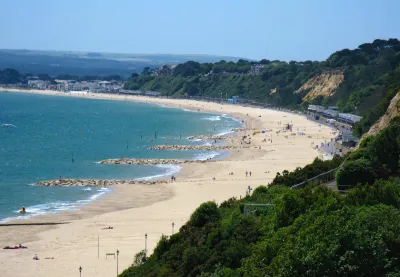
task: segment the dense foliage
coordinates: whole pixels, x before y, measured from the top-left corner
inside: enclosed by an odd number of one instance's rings
[[[22,74],[20,74],[17,70],[9,68],[2,70],[0,70],[0,84],[16,84],[25,82],[26,78],[26,76]]]
[[[395,117],[389,125],[389,126],[376,136],[370,136],[363,140],[359,148],[348,155],[340,169],[337,173],[337,184],[340,189],[347,189],[350,187],[354,187],[357,183],[366,184],[366,183],[371,184],[377,179],[387,178],[390,176],[395,176],[400,174],[400,117]]]
[[[400,132],[400,120],[396,117],[391,124],[376,136],[364,138],[359,149],[346,157],[338,176],[339,182],[345,181],[355,187],[346,194],[341,195],[323,186],[306,187],[301,189],[289,189],[291,185],[305,180],[322,172],[339,166],[343,159],[338,157],[328,163],[318,160],[303,168],[277,175],[273,182],[273,186],[256,188],[252,195],[240,200],[232,198],[222,203],[219,207],[213,202],[204,203],[195,211],[188,222],[175,234],[170,237],[163,236],[151,256],[146,259],[139,253],[131,266],[120,275],[124,277],[143,276],[193,276],[212,277],[216,276],[229,277],[239,276],[246,277],[271,276],[314,276],[339,277],[362,276],[369,277],[384,276],[389,277],[400,276],[400,181],[399,174]],[[265,207],[244,206],[249,203],[254,204],[273,204]]]
[[[172,76],[149,76],[146,71],[142,76],[136,75],[126,83],[125,89],[159,91],[166,95],[174,97],[206,97],[223,99],[238,95],[244,99],[286,107],[302,107],[304,97],[308,90],[298,93],[293,93],[311,78],[322,72],[328,72],[338,70],[344,72],[344,79],[332,97],[319,97],[310,101],[315,104],[330,105],[338,105],[341,111],[361,114],[365,118],[355,127],[356,135],[361,135],[384,113],[391,98],[395,92],[400,90],[400,70],[400,42],[396,39],[376,40],[372,43],[366,43],[353,50],[345,49],[334,53],[325,61],[320,62],[312,61],[298,62],[294,61],[288,62],[263,60],[256,62],[241,60],[235,63],[223,61],[215,63],[199,63],[191,61],[178,65],[175,69]],[[256,64],[263,65],[258,76],[250,69]]]
[[[281,173],[278,172],[276,176],[270,185],[279,185],[292,186],[298,184],[316,176],[334,169],[338,168],[343,161],[343,158],[339,157],[340,156],[336,156],[331,160],[323,161],[317,158],[310,164],[302,168],[298,167],[292,173],[286,170]]]
[[[264,187],[257,188],[252,195],[241,200],[233,199],[223,202],[217,210],[220,216],[218,220],[211,220],[200,226],[194,226],[190,220],[179,232],[168,238],[163,236],[151,256],[141,266],[131,267],[123,272],[120,276],[247,276],[391,276],[396,276],[400,269],[400,209],[400,179],[393,179],[389,181],[378,181],[372,185],[357,188],[351,191],[348,196],[344,197],[324,187],[309,188],[294,190],[282,186]],[[273,203],[275,207],[261,208],[248,217],[243,214],[244,203]]]

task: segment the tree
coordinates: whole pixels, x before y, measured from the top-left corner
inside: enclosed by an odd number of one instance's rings
[[[143,265],[146,261],[147,257],[146,257],[147,255],[146,250],[142,250],[136,254],[132,265],[135,266],[139,266]]]

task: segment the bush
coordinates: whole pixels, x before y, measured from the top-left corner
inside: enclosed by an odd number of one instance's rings
[[[336,175],[336,179],[339,190],[346,190],[350,188],[355,187],[358,183],[365,184],[372,184],[377,176],[375,172],[371,162],[366,159],[362,158],[357,160],[344,163],[342,168],[337,171]]]
[[[213,222],[219,220],[220,216],[220,214],[217,206],[215,202],[213,202],[209,201],[200,205],[192,215],[190,219],[189,224],[194,227],[201,227],[208,223],[209,222]]]
[[[143,251],[138,252],[135,256],[133,264],[133,266],[139,266],[143,265],[146,261],[147,257],[146,254],[147,256],[146,250],[141,250]]]

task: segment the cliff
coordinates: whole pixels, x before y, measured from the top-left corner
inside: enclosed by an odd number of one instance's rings
[[[333,95],[338,87],[343,82],[344,78],[343,70],[334,70],[326,72],[317,75],[310,79],[298,89],[295,93],[299,93],[303,91],[310,90],[303,98],[303,101],[309,100],[313,100],[320,96],[329,97]]]
[[[393,98],[390,103],[390,104],[385,113],[370,129],[363,137],[370,135],[375,135],[379,133],[385,128],[386,128],[391,120],[395,117],[400,115],[400,92],[398,92]]]

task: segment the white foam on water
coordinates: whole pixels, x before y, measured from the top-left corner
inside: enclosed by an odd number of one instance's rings
[[[144,177],[135,179],[136,180],[142,181],[146,181],[150,180],[167,176],[175,174],[180,171],[181,167],[177,165],[157,165],[155,166],[161,168],[165,169],[165,172],[161,174],[158,174]]]
[[[12,220],[27,219],[35,216],[47,214],[53,214],[62,211],[72,210],[76,210],[80,207],[92,201],[97,199],[112,190],[109,188],[100,188],[96,190],[96,193],[90,196],[86,199],[72,202],[63,201],[59,201],[36,205],[26,207],[26,212],[25,214],[12,217],[5,218],[0,221],[0,223],[4,223]],[[15,210],[14,213],[19,214],[19,210]],[[82,190],[89,190],[86,188]],[[93,189],[88,188],[91,190]]]
[[[91,191],[91,188],[89,187],[81,189],[84,191]]]
[[[214,151],[205,153],[197,154],[196,154],[194,158],[196,160],[204,160],[211,159],[219,155],[221,153]]]
[[[226,131],[216,134],[218,135],[216,136],[224,136],[225,135],[234,133],[234,131],[230,130]]]
[[[210,117],[205,117],[201,118],[202,120],[215,121],[219,121],[221,120],[221,116],[208,116]]]

